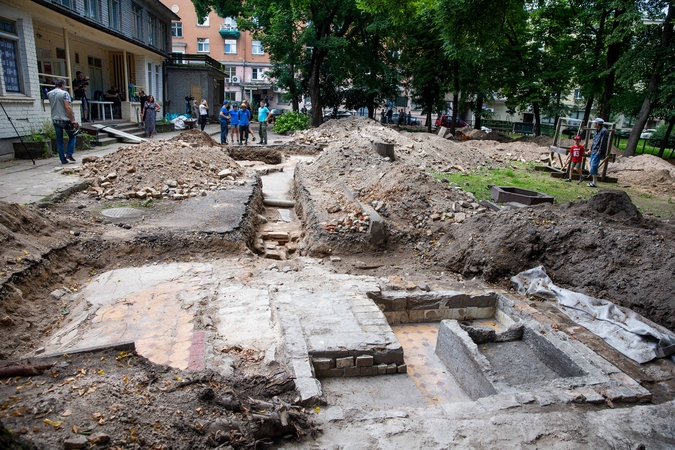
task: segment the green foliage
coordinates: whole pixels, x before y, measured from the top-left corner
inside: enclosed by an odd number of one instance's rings
[[[48,142],[49,138],[48,139],[47,135],[49,131],[45,132],[44,127],[48,123],[45,121],[42,127],[38,128],[32,127],[27,135],[23,136],[23,140],[27,142]],[[53,125],[51,125],[52,130],[55,138],[55,132],[53,129]]]
[[[668,127],[667,123],[658,127],[649,140],[649,144],[650,144],[654,147],[660,147],[661,143],[665,136]],[[665,148],[675,149],[675,133],[671,132],[667,143]]]
[[[279,133],[292,132],[309,128],[310,117],[308,115],[292,111],[283,114],[275,119],[275,123],[273,129],[274,132]]]

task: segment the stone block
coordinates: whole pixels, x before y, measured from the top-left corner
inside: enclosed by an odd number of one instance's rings
[[[407,323],[410,321],[409,316],[407,311],[385,311],[384,314],[389,324],[394,324]]]
[[[307,406],[322,403],[322,399],[323,393],[321,385],[317,379],[313,378],[299,378],[295,380],[295,386],[296,390],[300,395],[301,403]]]
[[[392,363],[387,365],[387,374],[396,374],[397,372],[397,365]]]
[[[316,377],[319,378],[324,378],[343,377],[344,375],[344,369],[330,368],[332,369],[322,370],[317,370],[316,373]]]
[[[380,364],[376,366],[378,375],[385,375],[387,372],[387,365],[385,364]]]
[[[359,367],[368,367],[373,366],[374,361],[374,357],[371,355],[364,355],[356,357],[356,366]]]
[[[331,358],[312,358],[313,366],[314,364],[314,369],[318,371],[321,370],[326,370],[330,369],[335,368],[335,361]]]
[[[362,366],[364,367],[360,367],[360,375],[363,376],[374,376],[378,375],[378,367],[374,366]]]
[[[595,404],[599,404],[604,403],[605,400],[604,397],[594,390],[590,388],[585,388],[582,387],[574,389],[582,394],[585,398],[586,403]]]
[[[344,376],[347,377],[357,377],[361,375],[361,368],[355,367],[346,367],[344,370]]]
[[[406,364],[402,364],[397,366],[397,373],[407,373],[407,366]]]
[[[344,368],[353,367],[354,365],[354,358],[350,356],[349,357],[337,358],[335,360],[335,367],[338,368]]]

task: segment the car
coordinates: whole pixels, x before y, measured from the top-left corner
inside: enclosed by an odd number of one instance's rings
[[[571,138],[579,134],[579,128],[582,122],[578,121],[570,121],[567,125],[561,132],[561,133],[569,138]]]
[[[451,128],[452,116],[450,115],[442,115],[441,118],[435,120],[435,127],[438,128],[442,126],[447,128]],[[455,124],[456,128],[461,128],[469,126],[469,124],[461,119],[457,118]]]
[[[348,111],[339,110],[336,112],[332,112],[325,114],[324,113],[323,119],[326,120],[336,118],[338,119],[351,117],[353,115]]]
[[[287,111],[283,109],[273,108],[274,109],[270,109],[269,116],[269,121],[273,123],[276,119],[276,118],[282,115]]]
[[[657,130],[655,129],[646,129],[640,134],[640,138],[643,139],[650,139],[652,136]]]
[[[619,129],[615,130],[615,136],[621,138],[627,138],[630,136],[631,130],[629,129]]]

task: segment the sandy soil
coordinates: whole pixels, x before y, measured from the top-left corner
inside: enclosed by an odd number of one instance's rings
[[[329,121],[320,127],[295,134],[294,145],[321,146],[324,150],[314,162],[299,168],[321,213],[321,228],[302,252],[318,251],[324,237],[328,243],[343,242],[345,250],[361,244],[367,225],[362,211],[349,195],[377,210],[385,219],[390,241],[378,250],[344,254],[339,270],[363,274],[359,267],[374,267],[370,273],[384,276],[405,273],[414,276],[477,277],[500,284],[513,274],[543,263],[556,284],[614,300],[675,331],[675,277],[671,276],[675,257],[675,231],[669,222],[643,218],[623,193],[600,193],[587,202],[492,212],[478,204],[471,194],[435,180],[429,171],[441,173],[507,166],[513,161],[540,161],[546,156],[550,138],[533,138],[510,142],[491,140],[449,140],[432,134],[400,132],[363,118]],[[104,352],[54,359],[56,365],[39,378],[9,378],[0,417],[4,424],[27,439],[61,449],[63,436],[73,436],[72,425],[96,433],[99,422],[115,424],[104,431],[114,445],[127,448],[208,448],[229,442],[235,447],[252,448],[260,436],[247,415],[249,396],[269,401],[275,394],[290,402],[293,395],[283,389],[260,389],[270,381],[245,377],[225,381],[216,374],[185,374],[110,350]],[[130,264],[134,256],[110,243],[102,245],[99,238],[117,226],[74,208],[72,202],[47,209],[0,203],[0,359],[12,360],[62,321],[62,306],[48,294],[57,288],[78,289],[89,270],[102,271],[116,264]],[[160,203],[234,186],[245,172],[225,148],[200,132],[188,131],[170,141],[147,142],[83,164],[81,176],[92,180],[92,187],[78,198],[104,206],[149,197]],[[653,156],[619,158],[610,171],[625,183],[653,192],[673,192],[674,166]],[[391,162],[372,151],[376,141],[395,144],[396,160]],[[294,436],[313,432],[305,416],[298,416],[297,426],[282,433]],[[213,399],[236,398],[243,412],[223,411]],[[204,248],[183,245],[170,257],[199,257]],[[200,417],[218,425],[204,430]],[[176,390],[181,380],[198,381]],[[176,443],[190,435],[184,447]],[[99,372],[109,375],[101,384]],[[221,423],[212,419],[222,413]],[[331,250],[340,255],[340,245]]]

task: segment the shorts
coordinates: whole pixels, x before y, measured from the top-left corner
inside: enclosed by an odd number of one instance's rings
[[[593,175],[598,175],[598,170],[602,157],[599,153],[595,153],[590,155],[590,174]]]
[[[580,162],[572,162],[571,167],[574,169],[582,169],[582,161],[578,161]]]
[[[239,125],[237,124],[231,124],[230,127],[230,129],[237,130],[239,129]]]

